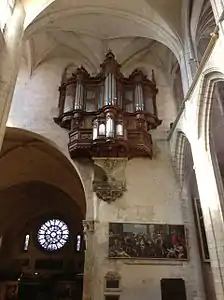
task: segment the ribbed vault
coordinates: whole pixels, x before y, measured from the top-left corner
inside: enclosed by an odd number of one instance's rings
[[[72,2],[67,0],[45,1],[24,1],[27,13],[25,36],[26,42],[24,54],[31,72],[40,64],[47,60],[57,57],[64,57],[69,58],[78,65],[83,64],[91,73],[95,73],[99,70],[99,66],[108,48],[112,49],[121,63],[125,65],[129,64],[133,61],[140,60],[144,57],[146,61],[149,53],[154,56],[156,61],[160,61],[160,68],[163,61],[167,61],[167,53],[170,52],[170,58],[174,54],[177,60],[180,60],[182,50],[180,18],[181,10],[181,1],[172,0],[172,5],[164,0],[155,1],[147,0],[141,0],[137,2],[131,2],[127,0],[119,1],[115,1],[109,0],[105,1],[99,0],[93,2],[89,0]],[[167,49],[165,54],[160,52],[164,52],[164,48]]]

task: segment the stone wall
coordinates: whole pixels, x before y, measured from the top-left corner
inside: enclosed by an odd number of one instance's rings
[[[109,271],[117,271],[121,277],[121,299],[160,299],[160,278],[185,278],[188,300],[199,299],[204,299],[198,248],[192,211],[189,199],[187,195],[183,196],[174,175],[167,143],[159,139],[168,131],[170,122],[172,122],[176,115],[175,104],[172,97],[172,93],[160,69],[154,68],[159,91],[158,100],[158,113],[160,118],[164,120],[163,124],[153,135],[155,143],[156,155],[154,159],[150,160],[146,158],[130,160],[127,165],[126,173],[127,189],[122,198],[111,204],[98,200],[92,192],[91,181],[84,187],[89,203],[92,199],[92,205],[87,206],[87,216],[97,221],[93,241],[93,252],[91,256],[93,260],[88,262],[94,266],[93,284],[94,288],[94,298],[99,300],[104,298],[104,276]],[[63,59],[54,59],[40,65],[34,72],[31,79],[24,63],[21,67],[8,122],[8,126],[22,128],[42,135],[55,143],[60,150],[68,157],[67,145],[68,139],[67,132],[54,123],[53,118],[57,115],[58,95],[58,88],[63,70],[70,61]],[[157,223],[178,224],[186,224],[189,246],[189,261],[179,262],[148,260],[137,261],[128,259],[124,260],[108,259],[108,230],[109,222]],[[91,170],[80,163],[81,174],[83,178],[88,175]]]
[[[122,198],[110,204],[98,200],[96,207],[97,212],[95,238],[94,237],[95,261],[94,273],[95,299],[103,299],[105,281],[104,277],[108,271],[118,272],[121,277],[121,299],[161,299],[160,279],[165,278],[182,278],[185,280],[188,299],[204,299],[204,295],[199,255],[191,204],[188,196],[181,194],[173,172],[166,142],[157,142],[157,146],[159,151],[154,159],[150,160],[146,158],[130,160],[127,165],[126,173],[127,189]],[[108,244],[109,222],[180,224],[186,225],[189,247],[189,261],[150,260],[120,259],[108,259]]]

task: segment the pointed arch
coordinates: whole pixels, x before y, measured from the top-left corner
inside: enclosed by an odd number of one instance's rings
[[[174,155],[174,159],[176,174],[178,178],[181,188],[182,186],[184,181],[185,163],[185,156],[186,144],[189,143],[187,138],[185,134],[181,131],[179,131],[181,130],[177,131],[176,136]]]
[[[203,140],[204,145],[206,150],[208,151],[210,146],[210,132],[211,112],[212,108],[213,96],[214,87],[217,82],[222,81],[224,80],[224,74],[217,69],[213,68],[208,70],[203,74],[201,87],[200,94],[198,109],[198,138]]]

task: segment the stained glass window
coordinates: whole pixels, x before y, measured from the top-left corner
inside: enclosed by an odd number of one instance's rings
[[[81,249],[81,235],[77,235],[76,240],[76,250],[78,253]]]
[[[40,228],[37,235],[38,241],[42,248],[49,251],[55,251],[61,248],[67,243],[69,236],[69,231],[68,227],[65,222],[62,221],[58,219],[53,219],[46,221]]]
[[[29,242],[30,238],[30,235],[28,234],[26,234],[24,244],[24,251],[28,251]]]

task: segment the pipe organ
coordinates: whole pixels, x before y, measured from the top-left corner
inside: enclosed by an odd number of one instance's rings
[[[157,128],[161,123],[157,116],[156,97],[158,92],[153,71],[152,72],[152,78],[148,79],[140,70],[134,70],[129,77],[125,77],[120,70],[121,67],[110,50],[106,55],[104,62],[101,65],[101,71],[97,76],[93,77],[82,67],[78,68],[71,78],[63,80],[59,90],[59,115],[54,119],[57,124],[69,130],[69,142],[68,146],[70,154],[72,158],[85,157],[124,157],[128,158],[142,156],[147,156],[152,157],[152,143],[150,131]]]

